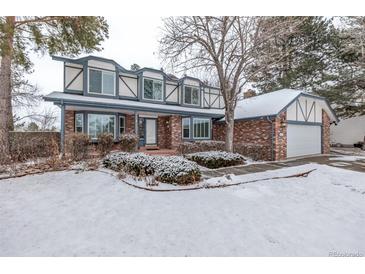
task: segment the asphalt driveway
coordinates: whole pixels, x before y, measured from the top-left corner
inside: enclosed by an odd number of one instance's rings
[[[323,164],[344,169],[361,172],[365,172],[365,156],[344,155],[337,154],[325,155],[302,158],[290,159],[285,161],[271,162],[266,162],[248,165],[231,167],[221,168],[213,170],[209,170],[207,169],[202,171],[203,177],[208,178],[223,176],[227,174],[231,174],[240,175],[271,170],[279,169],[285,167],[299,166],[310,163],[314,163]]]

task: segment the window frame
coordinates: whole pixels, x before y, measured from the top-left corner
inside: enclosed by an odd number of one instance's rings
[[[74,125],[74,132],[77,133],[84,133],[84,113],[78,112],[76,114],[75,112]],[[81,132],[78,132],[77,129],[77,119],[76,117],[80,115],[81,117],[81,130],[82,128]]]
[[[191,139],[191,117],[183,117],[182,120],[182,138],[185,139]],[[189,135],[188,137],[184,137],[184,120],[188,120],[189,130]]]
[[[90,119],[90,115],[94,115],[105,116],[114,117],[114,123],[113,138],[116,139],[117,137],[117,128],[116,130],[117,126],[117,115],[113,114],[103,113],[87,113],[87,135],[93,140],[97,140],[97,136],[95,137],[90,136],[90,123],[89,125]]]
[[[121,136],[121,135],[126,133],[126,117],[123,115],[119,115],[119,122],[118,120],[119,124],[119,128],[118,126],[119,130],[119,136]],[[121,133],[120,129],[122,128],[121,125],[121,119],[123,119],[123,133]]]
[[[184,84],[183,93],[183,103],[184,105],[195,106],[201,106],[201,91],[199,86],[185,85]],[[196,89],[198,92],[198,103],[196,104],[191,103],[191,105],[190,103],[186,103],[185,100],[186,87],[191,88],[191,101],[192,103],[192,94],[194,89]]]
[[[116,96],[116,72],[114,71],[97,68],[91,67],[89,67],[88,70],[88,93],[91,94],[107,96]],[[99,71],[101,72],[101,89],[100,93],[90,91],[90,70]],[[113,94],[110,94],[104,93],[103,74],[104,72],[107,73],[113,74]]]
[[[211,139],[211,119],[207,118],[204,118],[194,117],[192,122],[193,134],[193,139],[201,140],[204,139]],[[208,136],[206,137],[196,137],[195,134],[195,129],[194,124],[195,126],[195,121],[200,121],[198,120],[208,121]]]
[[[164,81],[161,79],[152,78],[148,77],[143,77],[142,80],[142,98],[143,100],[154,101],[163,102],[164,100]],[[144,90],[145,84],[145,80],[151,80],[153,82],[152,84],[152,88],[154,87],[154,82],[160,82],[161,84],[161,90],[162,94],[161,95],[161,99],[155,99],[145,98],[145,94]]]

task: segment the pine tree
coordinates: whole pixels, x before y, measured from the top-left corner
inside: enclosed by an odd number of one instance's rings
[[[16,66],[28,70],[32,68],[32,63],[29,58],[30,51],[43,53],[76,55],[82,52],[89,53],[95,50],[101,50],[100,44],[104,39],[108,37],[108,25],[103,17],[74,17],[66,16],[62,17],[52,16],[17,17],[13,16],[7,16],[5,17],[0,17],[0,56],[1,60],[0,75],[0,163],[7,161],[9,157],[9,131],[13,126],[12,101],[12,80],[14,76],[12,69]]]

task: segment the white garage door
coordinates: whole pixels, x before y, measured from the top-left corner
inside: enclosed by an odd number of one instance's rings
[[[319,154],[321,153],[321,126],[313,125],[304,125],[288,124],[287,131],[287,157],[293,157],[306,155]]]

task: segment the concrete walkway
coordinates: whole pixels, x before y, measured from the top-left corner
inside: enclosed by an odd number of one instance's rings
[[[206,178],[219,177],[228,174],[240,175],[278,169],[286,167],[297,166],[312,163],[325,164],[331,166],[365,173],[365,159],[360,159],[353,161],[344,161],[340,158],[344,155],[334,154],[333,155],[321,156],[315,156],[311,157],[294,159],[278,162],[270,162],[254,164],[244,166],[240,166],[221,168],[213,170],[208,169],[204,169],[202,172],[203,177]],[[338,160],[335,159],[338,158]]]

